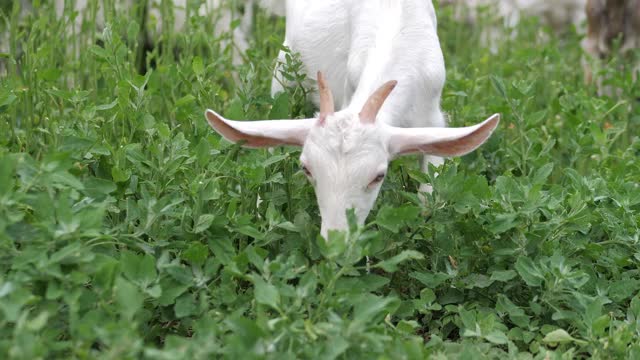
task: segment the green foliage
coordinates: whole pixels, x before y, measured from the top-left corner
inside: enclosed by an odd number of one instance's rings
[[[283,21],[256,12],[254,37],[244,65],[233,67],[230,47],[220,48],[208,20],[194,15],[183,33],[168,28],[156,35],[162,44],[143,58],[136,12],[110,13],[106,30],[96,33],[90,19],[79,34],[68,34],[47,2],[39,2],[34,14],[18,22],[17,7],[2,6],[2,23],[11,30],[8,75],[0,79],[0,163],[0,357],[9,359],[62,358],[166,359],[251,358],[396,358],[631,359],[640,357],[640,231],[639,106],[640,89],[627,71],[619,71],[620,58],[602,65],[610,84],[624,91],[616,98],[599,97],[582,83],[580,37],[570,31],[560,41],[530,19],[523,22],[515,38],[500,42],[496,56],[479,46],[478,31],[454,22],[451,9],[439,9],[439,34],[447,62],[447,81],[442,104],[455,126],[474,123],[497,111],[503,114],[500,129],[480,150],[423,174],[412,157],[394,160],[375,208],[365,227],[351,226],[349,233],[331,233],[328,240],[319,239],[319,215],[312,190],[299,170],[298,149],[246,150],[225,141],[208,128],[202,112],[211,107],[232,118],[260,119],[310,116],[313,110],[305,99],[308,92],[298,55],[288,52],[285,76],[294,84],[274,99],[269,94],[271,73],[284,31]],[[420,181],[435,184],[425,206],[415,194]],[[88,44],[79,51],[66,51],[68,44]]]

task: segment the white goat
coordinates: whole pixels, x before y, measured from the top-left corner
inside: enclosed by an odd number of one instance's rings
[[[315,189],[322,219],[321,234],[326,237],[330,229],[346,229],[346,210],[353,207],[358,221],[361,225],[372,208],[387,170],[388,162],[399,155],[414,153],[425,153],[422,166],[425,170],[428,163],[442,164],[442,157],[463,155],[477,148],[488,138],[499,122],[497,114],[475,126],[460,128],[445,128],[445,120],[440,108],[440,98],[445,79],[444,61],[438,38],[435,12],[431,2],[422,0],[327,0],[323,1],[298,0],[287,2],[287,23],[285,44],[300,55],[307,70],[321,69],[329,81],[330,89],[320,72],[317,76],[320,112],[318,117],[310,119],[242,122],[228,120],[209,109],[204,114],[212,127],[230,141],[244,141],[247,147],[267,147],[279,145],[294,145],[303,147],[300,159],[304,171]],[[335,112],[332,93],[337,95],[335,103],[340,111]],[[425,184],[421,189],[429,191]]]

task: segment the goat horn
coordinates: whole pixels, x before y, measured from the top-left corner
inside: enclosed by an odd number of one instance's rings
[[[364,105],[359,115],[362,123],[374,123],[376,119],[378,113],[384,102],[387,98],[396,85],[398,81],[393,80],[385,83],[372,94],[368,99]]]
[[[335,110],[334,105],[333,96],[330,89],[327,85],[323,75],[319,70],[317,76],[317,80],[320,98],[320,112],[319,121],[322,125],[325,121],[327,116],[333,114]]]

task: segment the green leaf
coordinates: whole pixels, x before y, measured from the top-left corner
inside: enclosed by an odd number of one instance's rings
[[[247,351],[243,351],[244,349],[253,348],[258,341],[265,336],[264,332],[255,320],[251,320],[237,315],[233,315],[224,321],[231,330],[237,334],[236,341],[240,343],[241,347],[241,353]]]
[[[272,166],[274,164],[286,159],[290,157],[289,154],[283,154],[281,155],[274,155],[265,160],[262,165],[266,167],[268,166]]]
[[[512,270],[506,270],[502,271],[496,271],[492,272],[492,274],[489,280],[504,282],[511,280],[517,276],[517,275],[516,271]]]
[[[202,58],[199,56],[195,56],[193,59],[192,64],[192,68],[194,72],[197,76],[202,76],[204,73],[204,67]]]
[[[286,92],[282,92],[277,95],[275,99],[272,107],[269,114],[268,118],[273,120],[282,119],[286,119],[290,118],[289,113],[289,94]]]
[[[325,345],[324,350],[318,358],[323,359],[332,360],[336,359],[346,351],[349,347],[349,342],[341,336],[336,336],[327,340]]]
[[[516,213],[509,213],[507,214],[496,214],[495,217],[488,226],[489,231],[494,234],[501,234],[519,225],[518,216]]]
[[[183,318],[191,315],[195,315],[197,312],[197,308],[195,298],[193,294],[189,293],[183,295],[177,299],[174,308],[175,314],[177,318]]]
[[[153,286],[145,288],[144,291],[146,293],[150,296],[155,299],[158,299],[162,294],[162,287],[158,284],[153,285]]]
[[[436,299],[436,296],[432,289],[428,288],[424,288],[420,293],[420,299],[426,303],[431,304],[429,303],[433,303]]]
[[[6,296],[11,293],[14,289],[14,285],[10,282],[4,282],[0,287],[0,298],[2,298]]]
[[[157,278],[157,272],[155,264],[155,258],[148,255],[141,256],[129,251],[123,251],[120,260],[124,275],[130,280],[144,287],[145,287],[152,283]]]
[[[519,257],[515,265],[516,270],[521,277],[527,284],[527,285],[536,287],[541,285],[544,279],[543,275],[538,268],[533,262],[532,260],[526,257]]]
[[[226,111],[225,116],[229,119],[234,119],[236,120],[245,118],[245,112],[243,109],[242,102],[239,98],[235,98],[230,104]]]
[[[554,165],[553,163],[547,163],[536,171],[533,177],[532,182],[534,184],[544,184],[551,173],[553,171]]]
[[[419,328],[419,324],[416,321],[412,320],[408,321],[406,320],[402,320],[396,325],[396,329],[406,334],[413,334],[415,331],[415,329]]]
[[[172,277],[176,280],[185,285],[189,285],[193,283],[193,275],[191,271],[185,267],[181,265],[173,265],[165,268],[165,271]]]
[[[254,288],[254,294],[256,302],[260,304],[266,305],[274,309],[278,310],[280,301],[280,295],[278,291],[275,286],[266,282],[258,276],[253,276]]]
[[[79,181],[76,177],[69,173],[65,171],[58,171],[49,175],[48,180],[52,183],[54,183],[65,187],[69,187],[73,188],[77,190],[83,190],[84,186],[82,182]]]
[[[99,58],[103,60],[110,58],[110,56],[108,52],[103,48],[99,46],[95,45],[93,45],[89,47],[89,51],[95,55]]]
[[[233,245],[231,240],[228,238],[216,238],[208,240],[208,244],[214,257],[223,264],[228,264],[233,262],[233,259],[236,255],[236,251]]]
[[[562,329],[558,329],[548,333],[543,339],[543,342],[547,343],[551,343],[560,344],[572,342],[576,340],[568,333],[564,330]]]
[[[522,95],[529,95],[535,83],[534,81],[528,81],[520,79],[512,82],[512,86],[518,90]]]
[[[136,39],[136,38],[140,33],[140,25],[134,20],[128,22],[127,27],[127,38],[129,43],[133,43]]]
[[[152,282],[156,279],[157,275],[156,265],[155,258],[149,255],[145,254],[142,259],[139,265],[139,280],[144,284],[148,284]]]
[[[116,99],[110,103],[96,106],[96,110],[101,111],[109,110],[113,108],[117,105],[118,101],[118,99]]]
[[[194,265],[200,266],[204,264],[208,256],[208,247],[203,244],[197,242],[193,242],[186,251],[183,252],[182,257]]]
[[[86,251],[81,243],[75,242],[66,246],[52,254],[49,260],[50,265],[51,264],[59,263],[64,264],[71,264],[84,262],[88,262],[92,261],[95,256],[93,253]]]
[[[372,292],[377,290],[386,285],[390,282],[390,278],[382,276],[373,274],[368,274],[358,277],[362,282],[364,286],[364,291]]]
[[[501,96],[502,98],[507,99],[507,96],[504,83],[501,77],[495,75],[491,75],[491,81],[494,88]]]
[[[497,330],[493,330],[487,335],[483,337],[490,342],[495,344],[502,345],[507,344],[509,341],[507,335],[502,332]]]
[[[398,307],[400,303],[398,299],[390,297],[381,297],[370,294],[365,294],[355,303],[354,310],[354,323],[364,324],[379,321],[381,317],[394,311]]]
[[[161,293],[158,299],[158,304],[162,306],[166,306],[170,305],[174,303],[176,298],[185,292],[189,287],[188,285],[185,285],[178,282],[169,277],[165,277],[160,280]]]
[[[317,287],[317,278],[313,272],[308,272],[301,278],[296,291],[300,298],[305,298],[314,294]]]
[[[17,98],[17,96],[12,93],[8,92],[7,92],[0,94],[0,109],[9,105],[13,103]]]
[[[436,302],[436,296],[433,290],[429,288],[425,288],[421,290],[419,299],[414,299],[413,302],[414,308],[421,313],[428,313],[431,311],[438,311],[442,309],[442,306]]]
[[[609,290],[608,294],[611,299],[617,302],[623,301],[634,295],[640,288],[640,280],[629,278],[616,281],[609,285]]]
[[[84,182],[84,187],[86,194],[90,196],[95,198],[110,194],[117,190],[117,186],[111,181],[104,179],[93,177],[91,177]]]
[[[175,104],[176,107],[180,107],[188,105],[194,103],[196,99],[193,95],[189,94],[186,95],[176,101]]]
[[[131,176],[131,171],[128,169],[125,170],[116,166],[114,166],[111,170],[111,174],[114,181],[117,182],[124,182],[128,180]]]
[[[210,227],[213,222],[215,218],[215,216],[211,214],[205,214],[199,216],[195,226],[194,227],[193,232],[196,233],[200,233],[206,230]]]
[[[416,218],[420,213],[421,209],[419,207],[407,205],[399,207],[393,207],[385,204],[379,211],[376,217],[376,223],[393,232],[397,233],[399,230],[406,222]]]
[[[397,271],[399,264],[404,261],[412,259],[416,260],[420,260],[424,258],[423,254],[413,250],[405,250],[399,254],[389,259],[383,261],[375,265],[374,267],[382,268],[384,270],[388,272],[393,272]]]
[[[632,299],[629,307],[630,311],[634,314],[637,319],[640,319],[640,294],[636,294]],[[1,287],[0,290],[0,297],[2,296],[1,293]]]
[[[125,320],[131,320],[136,313],[142,308],[144,297],[137,287],[128,281],[121,277],[118,277],[115,282],[113,289],[116,301],[119,306],[120,312]]]
[[[417,272],[413,272],[409,274],[409,275],[419,281],[426,286],[430,288],[435,288],[451,278],[452,276],[448,274],[444,273],[433,273]]]
[[[520,327],[525,328],[529,326],[530,319],[522,309],[515,304],[508,298],[502,294],[498,294],[498,300],[496,306],[496,310],[500,312],[506,312],[513,323]]]
[[[15,174],[16,162],[15,157],[5,156],[0,156],[0,195],[9,194],[14,189],[15,183]]]
[[[348,236],[345,231],[341,231],[329,230],[327,239],[325,239],[320,236],[317,237],[317,244],[320,251],[325,258],[330,259],[335,259],[342,255],[346,251],[348,244]]]
[[[30,320],[27,324],[27,328],[32,331],[40,331],[47,323],[50,316],[49,312],[45,311],[39,313],[36,317]]]
[[[467,289],[478,288],[486,288],[492,284],[494,282],[490,278],[485,275],[481,274],[470,274],[470,275],[464,278],[463,281],[467,284],[466,287]]]
[[[206,139],[207,138],[201,138],[195,150],[199,166],[204,166],[212,160],[211,157],[211,149],[209,143]]]
[[[251,225],[245,225],[238,227],[234,230],[240,233],[248,236],[255,239],[260,240],[264,239],[265,235],[261,232],[255,227]]]

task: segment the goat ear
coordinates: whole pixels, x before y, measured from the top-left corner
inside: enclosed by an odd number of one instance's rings
[[[232,142],[243,142],[243,146],[255,148],[286,145],[303,146],[310,128],[316,123],[317,119],[279,120],[243,121],[234,121],[226,119],[212,110],[208,109],[204,114],[210,126],[225,138]]]
[[[390,152],[394,155],[400,155],[414,153],[424,153],[443,157],[462,156],[476,149],[487,140],[499,123],[500,115],[494,114],[486,120],[479,124],[470,127],[450,128],[438,128],[434,127],[426,128],[402,128],[392,127],[389,143]]]

